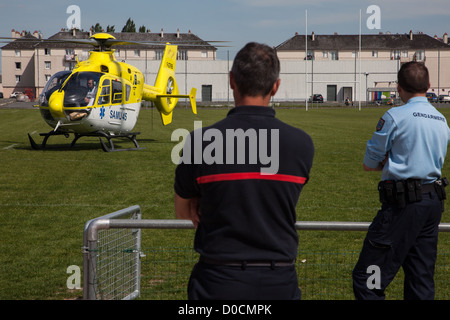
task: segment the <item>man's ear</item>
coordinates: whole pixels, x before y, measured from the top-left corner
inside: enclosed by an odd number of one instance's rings
[[[278,79],[274,84],[272,90],[270,94],[272,95],[270,96],[274,96],[277,92],[280,86],[281,79]]]
[[[231,71],[229,73],[230,83],[230,87],[233,91],[235,88],[235,84],[234,77]]]

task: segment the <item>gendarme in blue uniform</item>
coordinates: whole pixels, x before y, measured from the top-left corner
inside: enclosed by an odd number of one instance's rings
[[[384,291],[402,266],[404,273],[404,299],[434,299],[434,271],[437,253],[438,228],[442,214],[442,202],[441,173],[450,137],[450,131],[445,117],[430,104],[425,97],[413,97],[404,105],[390,109],[382,116],[372,137],[367,143],[364,162],[367,167],[375,169],[387,158],[382,170],[382,175],[379,189],[382,206],[369,227],[359,259],[353,271],[353,287],[356,299],[384,299]]]
[[[427,184],[433,182],[441,176],[441,171],[447,151],[447,145],[449,141],[450,133],[445,117],[432,106],[425,97],[416,97],[409,100],[407,104],[388,110],[381,118],[372,139],[368,141],[364,161],[368,167],[376,168],[389,151],[389,157],[382,171],[381,180],[405,180],[409,178],[421,179],[423,184]]]

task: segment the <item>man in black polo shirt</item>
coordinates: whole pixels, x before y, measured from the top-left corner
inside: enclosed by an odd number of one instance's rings
[[[188,299],[301,299],[294,262],[297,256],[298,236],[295,228],[296,216],[295,208],[303,185],[308,181],[314,153],[314,147],[310,136],[300,129],[290,126],[275,118],[275,111],[268,107],[271,98],[278,90],[280,83],[279,75],[280,67],[275,50],[265,45],[250,42],[236,55],[230,75],[230,85],[233,91],[236,107],[229,112],[226,118],[211,126],[191,133],[186,140],[182,157],[175,174],[175,209],[177,218],[192,220],[197,229],[193,248],[200,254],[200,260],[193,269],[188,286]]]

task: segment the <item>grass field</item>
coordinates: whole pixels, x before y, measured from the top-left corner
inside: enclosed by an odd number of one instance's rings
[[[38,110],[20,109],[0,109],[0,299],[74,299],[82,296],[82,290],[71,291],[66,288],[67,267],[71,265],[83,266],[82,244],[84,223],[90,219],[134,205],[140,205],[144,219],[173,219],[173,183],[175,166],[171,160],[171,150],[178,143],[171,140],[171,133],[178,128],[192,130],[194,120],[202,120],[204,127],[224,118],[228,108],[200,108],[197,117],[188,109],[180,107],[175,110],[173,124],[163,127],[156,110],[143,108],[135,130],[141,132],[137,139],[144,150],[128,152],[104,153],[96,138],[82,138],[73,149],[67,147],[71,140],[63,137],[51,137],[47,151],[35,151],[30,148],[27,134],[32,132],[35,140],[42,141],[38,134],[52,130],[43,121]],[[366,141],[370,138],[379,118],[386,109],[380,107],[364,109],[324,108],[320,109],[288,108],[277,109],[277,117],[292,125],[303,129],[311,135],[315,143],[316,153],[310,181],[303,190],[297,209],[298,219],[316,221],[371,221],[379,206],[377,189],[380,173],[362,171],[362,162]],[[340,250],[359,251],[365,232],[306,231],[300,233],[300,251]],[[193,230],[143,231],[143,246],[191,247],[193,238]],[[450,233],[440,233],[439,252],[450,252]],[[449,204],[446,208],[442,221],[450,223]],[[446,161],[443,174],[450,177],[450,160]],[[450,108],[442,108],[441,112],[450,120]],[[118,146],[132,146],[127,140]]]

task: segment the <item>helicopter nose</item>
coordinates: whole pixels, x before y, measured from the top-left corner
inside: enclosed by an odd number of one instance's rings
[[[49,100],[49,104],[48,102],[50,112],[52,115],[54,119],[60,119],[65,118],[64,111],[63,113],[64,99],[64,92],[62,91],[56,91],[50,96]]]

